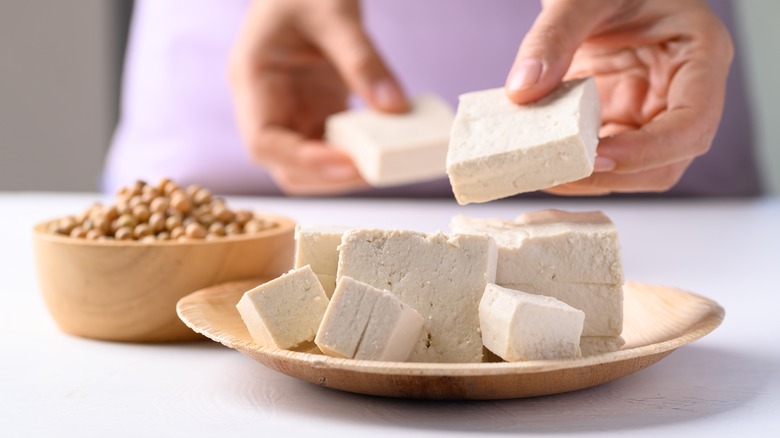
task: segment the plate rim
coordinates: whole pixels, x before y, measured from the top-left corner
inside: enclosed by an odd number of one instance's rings
[[[669,353],[682,346],[700,339],[715,330],[725,318],[725,309],[715,301],[702,295],[673,287],[647,284],[634,281],[625,282],[624,287],[641,286],[659,287],[696,298],[707,305],[709,309],[705,317],[679,336],[660,342],[581,358],[566,360],[537,360],[517,362],[447,363],[400,362],[378,361],[328,357],[324,355],[265,347],[237,338],[223,330],[211,328],[207,334],[196,319],[186,312],[186,306],[202,296],[225,293],[217,288],[226,288],[232,284],[249,283],[249,280],[224,283],[196,291],[180,299],[176,307],[178,316],[188,327],[214,341],[243,353],[253,358],[258,355],[277,360],[292,361],[296,364],[318,369],[336,370],[388,376],[441,377],[482,377],[541,373],[610,364],[635,359],[645,358],[663,353]],[[263,362],[264,366],[274,369]]]

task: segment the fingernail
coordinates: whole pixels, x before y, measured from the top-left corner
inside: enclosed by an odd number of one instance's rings
[[[333,165],[324,167],[321,171],[323,176],[328,179],[334,181],[339,181],[352,179],[358,176],[357,170],[354,166],[348,165]]]
[[[374,102],[380,109],[388,111],[405,111],[407,107],[404,96],[398,86],[392,81],[388,79],[384,79],[379,81],[373,85],[372,90]]]
[[[596,156],[594,164],[594,172],[606,172],[614,170],[616,167],[616,163],[613,159],[600,156]]]
[[[519,91],[531,87],[537,83],[538,83],[541,77],[543,66],[539,60],[533,59],[528,59],[520,62],[510,73],[507,83],[508,91]]]

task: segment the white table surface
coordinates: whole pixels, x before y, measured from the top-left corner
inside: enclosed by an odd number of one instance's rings
[[[235,351],[210,342],[167,345],[120,344],[81,339],[61,333],[48,314],[37,287],[30,229],[38,221],[81,211],[100,197],[94,194],[0,193],[0,259],[4,281],[0,318],[0,436],[70,437],[97,436],[217,436],[221,437],[298,436],[467,436],[501,435],[546,436],[780,436],[780,198],[735,201],[563,200],[518,201],[459,207],[453,201],[341,200],[230,198],[230,205],[279,212],[306,224],[340,224],[425,230],[446,229],[450,217],[456,213],[510,218],[523,211],[553,207],[574,210],[602,209],[612,217],[619,230],[627,279],[679,287],[713,298],[727,309],[723,325],[703,339],[679,349],[660,362],[633,375],[595,388],[560,395],[518,400],[467,402],[439,402],[387,399],[344,393],[301,382],[266,368]]]

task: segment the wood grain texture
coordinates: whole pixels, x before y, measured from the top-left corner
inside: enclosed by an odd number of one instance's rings
[[[571,360],[558,360],[469,364],[402,363],[330,358],[312,351],[296,351],[269,349],[254,344],[235,307],[242,294],[256,285],[259,280],[229,283],[201,290],[181,299],[177,306],[178,315],[193,330],[242,353],[270,368],[299,379],[333,389],[379,396],[430,399],[500,399],[528,397],[567,392],[599,385],[636,372],[660,360],[681,346],[705,336],[719,326],[724,317],[724,309],[712,300],[675,288],[629,282],[625,284],[625,324],[623,333],[626,343],[620,351]]]
[[[274,278],[292,268],[294,253],[294,221],[283,217],[274,217],[280,226],[259,233],[206,241],[165,241],[150,243],[127,241],[99,242],[54,235],[46,231],[47,223],[38,224],[34,230],[34,245],[39,286],[51,315],[63,331],[73,335],[104,340],[134,342],[164,342],[194,340],[202,337],[186,327],[176,315],[175,307],[178,300],[193,291],[234,280],[258,277]]]

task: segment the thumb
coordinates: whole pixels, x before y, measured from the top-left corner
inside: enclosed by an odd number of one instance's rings
[[[576,51],[598,26],[614,14],[620,2],[612,0],[555,0],[543,2],[544,7],[523,40],[506,81],[505,88],[509,99],[520,104],[531,102],[543,97],[558,86],[569,67]]]
[[[360,24],[358,20],[341,20],[327,30],[320,41],[321,48],[329,59],[335,66],[351,90],[355,92],[373,108],[387,112],[404,112],[408,110],[409,106],[407,99],[400,85],[388,68]]]

